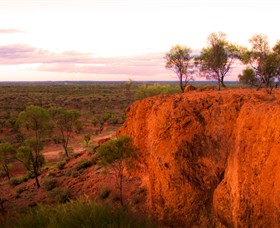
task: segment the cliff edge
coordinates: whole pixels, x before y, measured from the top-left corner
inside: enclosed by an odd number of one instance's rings
[[[137,173],[147,185],[148,191],[147,210],[168,225],[183,227],[224,227],[280,227],[280,221],[280,92],[275,90],[273,95],[268,95],[263,91],[236,89],[235,90],[213,91],[192,91],[184,94],[164,95],[148,98],[134,103],[127,111],[127,119],[118,133],[133,137],[135,145],[140,149],[141,168]]]

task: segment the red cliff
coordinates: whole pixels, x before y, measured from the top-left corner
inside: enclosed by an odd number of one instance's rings
[[[244,227],[280,227],[280,93],[276,90],[273,95],[268,95],[262,91],[235,89],[237,90],[211,91],[200,92],[196,91],[182,94],[158,96],[135,102],[127,111],[127,119],[119,133],[131,136],[134,140],[135,145],[139,147],[142,167],[138,174],[146,181],[148,192],[147,210],[155,216],[167,224],[186,227],[194,226],[203,227],[215,226]]]

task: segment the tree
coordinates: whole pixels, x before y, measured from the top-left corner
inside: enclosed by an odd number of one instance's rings
[[[17,149],[17,158],[31,174],[34,174],[36,182],[37,187],[40,188],[40,184],[38,178],[39,174],[40,176],[41,169],[44,163],[45,162],[44,157],[41,153],[37,154],[36,155],[36,150],[40,150],[40,152],[43,148],[43,144],[41,142],[38,146],[38,143],[33,139],[25,141],[26,145],[27,146],[22,146]]]
[[[181,91],[183,92],[186,85],[189,81],[193,79],[192,74],[191,76],[192,72],[190,70],[191,66],[190,62],[192,58],[190,54],[191,53],[191,49],[185,46],[181,45],[174,45],[170,50],[165,56],[166,62],[165,67],[172,70],[177,74],[180,84]]]
[[[80,114],[78,111],[69,109],[64,109],[60,107],[54,107],[49,109],[50,114],[52,118],[51,118],[54,125],[59,131],[60,134],[62,138],[62,145],[64,149],[66,156],[69,157],[68,145],[73,133],[77,128],[79,121]]]
[[[84,135],[84,142],[87,148],[89,146],[91,138],[91,134],[88,134]]]
[[[280,40],[278,40],[273,48],[273,52],[276,54],[277,62],[278,63],[275,77],[277,80],[276,88],[280,82]]]
[[[247,68],[243,70],[242,74],[238,75],[239,79],[240,82],[246,84],[254,86],[257,86],[258,80],[253,69],[249,68]]]
[[[41,154],[43,147],[43,140],[50,132],[49,118],[49,114],[47,110],[43,108],[36,106],[32,106],[26,107],[25,111],[20,113],[18,119],[18,123],[21,129],[24,133],[28,135],[29,139],[25,142],[26,146],[20,147],[17,152],[17,156],[19,159],[25,166],[28,169],[34,174],[38,189],[40,186],[38,178],[40,174],[40,169],[43,163],[43,157]]]
[[[100,160],[102,164],[111,166],[114,172],[117,189],[118,187],[120,191],[120,200],[122,206],[123,204],[123,185],[124,171],[125,167],[130,168],[134,167],[133,166],[133,162],[134,162],[136,158],[136,154],[137,150],[136,149],[133,145],[132,139],[130,137],[126,136],[120,136],[119,138],[115,140],[111,140],[101,145],[97,150],[97,155]]]
[[[257,78],[259,82],[258,89],[264,84],[268,93],[271,93],[272,91],[274,79],[279,76],[280,62],[280,45],[278,42],[273,49],[270,48],[267,37],[261,34],[257,34],[252,37],[249,41],[251,45],[251,49],[249,50],[246,48],[241,49],[240,54],[240,58],[243,63],[251,67],[254,71]]]
[[[6,176],[10,179],[9,164],[11,160],[12,159],[15,152],[15,150],[11,144],[9,143],[1,143],[0,146],[0,162],[1,168],[4,172]]]
[[[224,83],[224,79],[227,74],[230,70],[233,63],[237,55],[237,47],[234,45],[229,43],[226,38],[225,34],[221,32],[217,33],[211,33],[208,37],[208,46],[205,48],[203,48],[201,54],[194,60],[199,67],[201,76],[207,79],[212,79],[217,80],[218,84],[219,91],[221,87],[226,87]]]

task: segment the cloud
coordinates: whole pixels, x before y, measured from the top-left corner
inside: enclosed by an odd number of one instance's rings
[[[144,78],[145,77],[161,79],[162,78],[168,78],[172,79],[177,78],[173,72],[165,69],[165,62],[164,57],[165,53],[150,53],[136,56],[118,57],[97,57],[90,53],[82,53],[74,51],[70,51],[58,53],[36,48],[23,44],[13,44],[15,45],[0,46],[0,65],[38,64],[41,64],[36,69],[37,71],[48,72],[82,74],[100,75],[105,77],[105,75],[115,75],[115,77],[126,76],[129,78],[134,77]],[[235,68],[227,78],[236,77],[238,70],[235,65]]]
[[[63,63],[67,62],[76,63],[86,63],[90,62],[92,58],[90,54],[86,53],[80,53],[73,51],[64,52],[60,53],[53,53],[43,49],[39,49],[23,44],[14,44],[12,45],[0,46],[0,65],[14,65],[21,64],[44,63],[58,63],[62,62]]]
[[[149,54],[138,56],[129,57],[109,58],[95,58],[93,61],[86,64],[72,63],[67,63],[43,64],[37,69],[42,71],[74,73],[93,74],[105,75],[110,74],[116,75],[141,76],[154,76],[164,74],[168,73],[167,72],[164,66],[164,61],[163,57],[164,53],[155,53],[153,54]]]
[[[16,29],[0,29],[0,34],[4,34],[17,33],[23,33],[23,31]]]

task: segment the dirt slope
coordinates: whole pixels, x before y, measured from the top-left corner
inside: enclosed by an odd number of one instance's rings
[[[211,91],[200,92],[196,91],[168,96],[159,96],[136,102],[127,110],[127,119],[118,134],[125,134],[133,137],[135,144],[140,149],[142,167],[138,174],[148,186],[148,193],[147,208],[154,215],[168,224],[186,227],[195,226],[204,227],[219,226],[246,227],[250,226],[257,227],[280,226],[280,120],[280,93],[276,90],[273,95],[267,95],[264,91],[246,90],[239,90]]]

